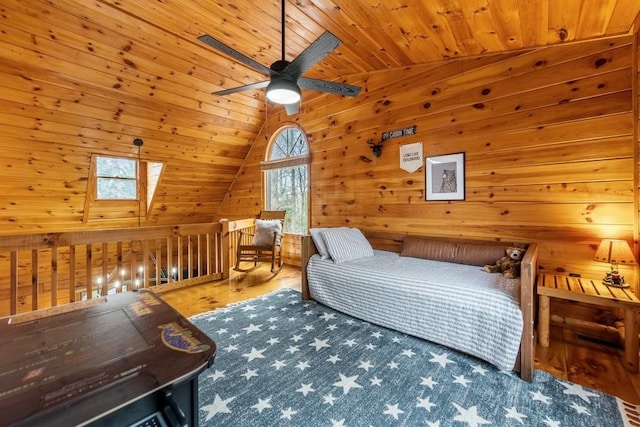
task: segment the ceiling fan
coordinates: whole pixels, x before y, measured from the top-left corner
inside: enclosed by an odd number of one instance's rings
[[[269,77],[267,81],[258,82],[230,89],[214,92],[215,95],[224,95],[266,87],[266,97],[271,102],[284,105],[288,115],[298,113],[301,96],[300,87],[312,90],[354,97],[358,95],[361,88],[358,86],[302,77],[303,73],[321,60],[340,45],[341,41],[327,30],[311,44],[291,62],[285,60],[285,0],[283,0],[281,14],[281,39],[282,55],[281,59],[271,64],[269,68],[246,56],[207,34],[198,37],[198,39],[228,56]]]

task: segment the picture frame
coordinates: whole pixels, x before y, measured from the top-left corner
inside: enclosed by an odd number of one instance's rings
[[[425,201],[438,201],[465,200],[465,152],[437,156],[425,157]]]

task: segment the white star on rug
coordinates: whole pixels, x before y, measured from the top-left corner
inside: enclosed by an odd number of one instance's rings
[[[333,331],[337,329],[338,327],[337,325],[333,324],[329,325],[325,328],[331,331]]]
[[[243,306],[242,305],[241,310],[245,312],[255,310],[255,305],[249,304],[247,304]]]
[[[352,346],[356,345],[356,341],[352,339],[348,339],[350,340],[344,340],[346,341],[342,344],[350,347],[354,347]]]
[[[438,420],[439,421],[431,422],[427,421],[427,423],[428,427],[440,427],[440,421]]]
[[[278,319],[278,317],[269,317],[267,320],[267,322],[272,323],[277,321]]]
[[[213,379],[213,381],[216,381],[217,379],[224,378],[225,376],[225,370],[215,370],[214,374],[208,375],[208,377]]]
[[[278,370],[283,367],[288,366],[283,361],[277,360],[272,364],[269,366],[271,366]]]
[[[330,427],[346,427],[345,423],[345,419],[344,418],[342,419],[337,421],[333,419],[331,419],[332,426]]]
[[[477,373],[484,376],[487,372],[487,370],[481,366],[479,365],[473,365],[473,369],[472,371],[473,373]]]
[[[584,401],[590,403],[589,397],[594,397],[599,395],[589,392],[581,386],[577,384],[568,384],[561,381],[557,381],[567,389],[562,393],[569,395],[576,395]]]
[[[329,348],[332,346],[328,344],[328,339],[324,340],[319,340],[318,338],[314,338],[314,343],[309,344],[310,347],[315,347],[315,350],[318,351],[323,348]]]
[[[281,419],[286,419],[290,420],[293,418],[290,418],[298,412],[294,410],[293,410],[290,406],[289,408],[281,410]]]
[[[343,387],[343,395],[347,395],[352,388],[362,388],[362,386],[356,383],[358,375],[350,376],[352,377],[347,377],[339,372],[340,380],[332,385],[338,387]]]
[[[327,359],[325,360],[334,364],[343,359],[341,359],[337,356],[339,355],[332,355]]]
[[[572,408],[579,414],[581,414],[592,415],[588,412],[587,408],[574,402],[571,404],[571,408]]]
[[[531,392],[529,393],[533,395],[532,399],[535,401],[539,401],[547,405],[550,405],[552,400],[550,397],[546,396],[537,390],[536,392]]]
[[[257,371],[258,370],[247,369],[247,370],[244,374],[240,375],[246,378],[246,380],[250,380],[253,377],[258,376]]]
[[[224,328],[221,328],[214,332],[217,333],[215,334],[221,335],[225,333],[228,333],[228,329]]]
[[[376,349],[376,345],[369,343],[364,347],[368,350],[374,350]]]
[[[399,366],[396,362],[392,361],[393,362],[390,362],[386,365],[391,369],[398,369],[398,365]]]
[[[333,406],[334,402],[338,399],[335,397],[334,397],[331,393],[323,396],[323,400],[325,404],[330,404],[328,405]]]
[[[561,425],[559,421],[556,421],[549,418],[549,416],[547,416],[544,421],[543,419],[544,424],[545,424],[550,427],[560,427]]]
[[[439,384],[433,380],[431,376],[427,378],[423,377],[421,377],[421,381],[420,385],[424,385],[430,388],[431,389],[433,389],[435,385]]]
[[[388,408],[383,411],[383,414],[391,415],[394,419],[398,420],[399,415],[404,413],[404,411],[400,409],[399,410],[399,405],[397,404],[392,405],[386,404],[386,408]]]
[[[232,352],[233,351],[238,350],[238,347],[239,346],[230,344],[231,345],[226,346],[223,350],[224,350],[228,353]]]
[[[452,363],[450,364],[454,364],[457,363],[453,361],[449,359],[448,358],[448,353],[443,353],[439,355],[434,354],[436,353],[431,352],[430,353],[433,357],[429,360],[430,362],[437,363],[443,368],[445,368],[447,364]]]
[[[382,334],[381,333],[376,331],[377,332],[373,332],[370,336],[374,338],[378,338],[378,339],[382,337]]]
[[[417,354],[411,349],[407,349],[403,351],[402,352],[401,354],[410,358]]]
[[[205,421],[209,421],[212,418],[219,413],[231,413],[231,411],[227,406],[230,402],[234,400],[236,396],[231,397],[227,399],[223,399],[216,393],[213,403],[209,405],[202,406],[201,409],[207,412],[206,419]]]
[[[491,424],[491,422],[484,419],[478,415],[476,406],[472,406],[467,409],[465,409],[458,405],[454,403],[453,404],[459,412],[459,415],[455,416],[454,419],[456,421],[465,422],[471,427],[476,427],[483,424]]]
[[[266,351],[266,348],[261,350],[257,350],[253,346],[250,353],[245,353],[241,356],[248,358],[247,362],[250,362],[256,359],[261,358],[265,358],[265,357],[262,353]]]
[[[290,347],[286,350],[285,351],[290,353],[291,354],[301,351],[300,350],[298,346],[288,346]]]
[[[262,324],[258,325],[254,325],[252,322],[248,327],[242,328],[242,329],[246,331],[247,334],[249,334],[252,332],[260,332],[261,330]]]
[[[382,380],[383,379],[380,379],[376,376],[374,376],[374,377],[370,379],[371,385],[380,386],[381,386]]]
[[[229,323],[227,322],[233,321],[233,317],[227,317],[221,320],[225,323]]]
[[[295,367],[301,371],[303,371],[311,366],[308,362],[309,361],[300,361]]]
[[[337,319],[336,318],[336,316],[334,313],[330,313],[324,312],[324,314],[319,318],[324,320],[326,321],[333,320]]]
[[[425,399],[421,398],[417,398],[417,400],[416,407],[420,407],[425,409],[429,412],[430,412],[432,407],[436,406],[438,406],[430,401],[430,396],[427,396]]]
[[[507,418],[511,418],[517,420],[520,424],[524,424],[524,423],[523,419],[528,417],[526,415],[518,412],[516,407],[514,406],[510,408],[504,408],[507,412],[508,413],[504,416]]]
[[[399,343],[403,340],[401,338],[397,337],[393,337],[392,340],[395,343]]]
[[[466,379],[463,374],[458,376],[454,376],[455,380],[452,382],[457,383],[465,387],[468,387],[468,384],[472,382],[471,381]]]
[[[301,383],[301,387],[295,391],[302,393],[305,397],[311,392],[315,392],[315,389],[312,388],[312,383],[307,384]]]
[[[307,332],[311,331],[315,329],[314,326],[310,325],[306,325],[302,328]]]
[[[369,360],[365,361],[360,361],[360,365],[357,367],[363,369],[368,372],[369,369],[374,367],[375,366],[371,364]]]
[[[291,340],[295,342],[297,342],[303,340],[303,339],[302,335],[295,335],[290,338],[290,340]]]
[[[281,341],[277,338],[273,337],[266,342],[270,345],[274,345],[280,342]]]
[[[265,409],[272,408],[272,406],[270,403],[271,398],[266,398],[268,399],[258,399],[258,403],[250,407],[256,409],[260,414]]]

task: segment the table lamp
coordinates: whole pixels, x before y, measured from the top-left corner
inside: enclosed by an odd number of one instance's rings
[[[624,277],[618,272],[618,264],[630,265],[635,263],[635,258],[627,241],[625,240],[603,239],[598,248],[594,257],[595,261],[610,263],[611,269],[602,280],[604,285],[618,287],[630,287],[625,282]]]

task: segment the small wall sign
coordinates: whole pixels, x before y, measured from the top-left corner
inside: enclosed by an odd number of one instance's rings
[[[416,132],[417,126],[414,126],[402,129],[385,132],[382,133],[382,141],[386,141],[385,140],[399,137],[412,135],[416,135]]]
[[[400,168],[410,173],[414,172],[419,169],[422,165],[422,152],[422,142],[415,143],[407,144],[400,146]]]

